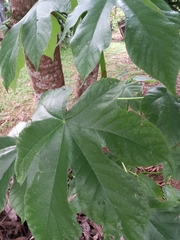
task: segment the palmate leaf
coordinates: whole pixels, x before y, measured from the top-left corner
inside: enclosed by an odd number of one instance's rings
[[[37,70],[39,65],[40,59],[45,50],[48,56],[52,56],[57,42],[57,20],[53,17],[50,16],[53,11],[66,12],[69,8],[69,1],[67,0],[60,1],[56,0],[41,0],[36,3],[24,17],[24,18],[11,28],[5,37],[2,43],[2,46],[0,50],[0,62],[1,74],[3,78],[5,87],[7,90],[13,81],[13,86],[15,86],[19,72],[23,66],[25,62],[24,55],[24,50],[28,57]],[[52,35],[56,35],[53,39]],[[52,49],[49,52],[49,47]]]
[[[105,234],[111,234],[113,230],[121,232],[129,239],[143,239],[145,230],[149,217],[149,208],[140,183],[130,174],[123,171],[121,163],[134,166],[139,165],[153,165],[165,161],[169,162],[169,152],[165,141],[159,130],[153,125],[134,113],[128,113],[118,107],[116,103],[123,84],[117,80],[111,79],[104,79],[92,85],[88,89],[81,97],[75,105],[67,113],[66,108],[70,90],[65,88],[50,91],[44,94],[35,113],[32,118],[32,122],[31,126],[23,130],[19,137],[18,148],[18,158],[16,162],[16,167],[17,179],[21,184],[31,172],[35,173],[25,196],[25,215],[32,232],[36,239],[72,239],[79,234],[79,229],[75,220],[75,214],[73,214],[67,201],[67,172],[69,165],[73,169],[76,179],[76,189],[80,208],[91,217],[95,221],[103,225]],[[102,149],[107,148],[113,153],[117,155],[119,160],[116,163],[106,157]]]
[[[10,137],[0,137],[0,197],[1,195],[0,202],[0,212],[2,209],[6,201],[6,194],[8,187],[10,179],[14,174],[14,163],[16,156],[16,144],[15,139],[14,139]]]
[[[161,86],[159,87],[154,87],[150,89],[148,93],[144,98],[142,101],[142,107],[141,105],[142,111],[146,117],[148,119],[159,128],[165,137],[170,147],[175,147],[180,141],[180,103],[173,95],[169,93],[165,87]]]
[[[144,70],[149,74],[163,83],[175,95],[175,84],[179,68],[180,56],[180,42],[178,22],[179,22],[179,16],[169,9],[165,8],[163,4],[157,4],[158,8],[154,9],[149,7],[141,0],[89,0],[81,1],[72,13],[68,17],[65,29],[65,32],[75,24],[84,12],[86,14],[78,26],[72,39],[71,43],[75,64],[83,80],[87,77],[89,73],[93,70],[100,59],[101,52],[110,45],[111,34],[109,18],[109,14],[112,7],[116,5],[122,8],[126,16],[126,30],[125,39],[127,50],[132,60],[136,65]],[[156,7],[156,1],[153,6]]]
[[[69,148],[64,131],[64,120],[66,105],[70,91],[70,90],[61,89],[57,91],[51,91],[51,95],[52,99],[45,95],[33,117],[34,123],[20,134],[18,148],[19,159],[16,164],[17,177],[18,177],[21,183],[25,179],[24,174],[28,174],[28,179],[31,179],[32,185],[27,191],[25,198],[25,215],[32,232],[36,239],[73,239],[74,236],[80,235],[75,216],[72,216],[72,212],[68,206],[66,193],[67,191],[67,173],[68,161],[64,158]],[[42,219],[41,223],[39,223],[39,217]],[[39,168],[36,167],[39,162]]]
[[[152,10],[148,7],[140,0],[133,1],[129,0],[122,0],[120,5],[124,11],[126,16],[126,26],[125,41],[128,52],[133,62],[139,67],[144,70],[153,77],[163,83],[174,95],[176,94],[175,89],[177,75],[179,70],[180,52],[180,46],[179,27],[172,21],[164,15]],[[173,15],[171,10],[168,15]],[[162,6],[159,3],[158,7]],[[168,10],[166,13],[168,14]]]

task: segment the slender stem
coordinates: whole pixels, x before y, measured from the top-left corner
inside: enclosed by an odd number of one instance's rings
[[[64,21],[66,21],[66,17],[65,17],[57,11],[54,12],[56,15],[57,16]]]
[[[106,78],[107,76],[106,64],[104,54],[104,52],[102,51],[100,59],[101,74],[101,78]]]
[[[128,173],[127,169],[124,163],[122,162],[121,162],[123,167],[126,173],[127,172]]]
[[[116,98],[119,100],[134,100],[143,99],[143,97],[129,97],[131,98],[126,97],[124,98]]]
[[[129,170],[127,171],[137,177],[139,175]]]

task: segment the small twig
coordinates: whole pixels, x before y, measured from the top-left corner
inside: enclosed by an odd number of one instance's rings
[[[126,173],[128,173],[127,169],[124,163],[122,162],[121,162],[124,169]]]

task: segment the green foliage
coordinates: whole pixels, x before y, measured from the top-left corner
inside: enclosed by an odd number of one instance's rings
[[[180,206],[179,203],[176,207],[172,207],[163,209],[157,209],[152,211],[151,214],[150,221],[148,227],[148,229],[146,235],[146,239],[149,240],[153,239],[164,240],[172,239],[174,240],[179,238],[180,230],[179,226],[180,222],[179,215],[178,217],[180,210]],[[171,228],[166,227],[171,224]]]
[[[58,237],[71,239],[79,233],[75,221],[75,217],[67,201],[67,168],[72,167],[75,178],[75,186],[79,208],[86,213],[95,221],[103,225],[106,236],[112,233],[112,229],[121,232],[129,239],[139,238],[143,239],[145,229],[149,221],[150,208],[144,190],[144,185],[134,176],[130,173],[126,173],[122,168],[122,162],[127,166],[136,166],[141,165],[145,166],[158,164],[164,161],[171,165],[168,148],[163,137],[158,129],[140,116],[132,112],[127,112],[116,105],[125,84],[113,79],[103,79],[91,86],[72,108],[67,112],[66,107],[70,91],[67,87],[45,93],[42,98],[36,111],[32,117],[32,124],[23,130],[18,139],[17,149],[18,153],[15,168],[17,180],[23,185],[16,187],[16,183],[12,195],[16,202],[19,197],[25,194],[25,206],[24,213],[17,203],[13,205],[22,218],[27,220],[34,235],[39,239],[49,239],[53,229],[54,239],[58,239]],[[101,149],[108,148],[117,158],[115,162],[109,159]],[[39,221],[38,216],[41,216],[41,225]],[[72,230],[66,234],[67,228]]]
[[[124,10],[126,17],[126,35],[125,40],[128,52],[135,63],[165,85],[150,90],[146,97],[142,99],[140,85],[131,81],[121,82],[116,79],[107,78],[99,81],[90,86],[73,107],[67,111],[68,100],[71,90],[65,87],[44,93],[34,114],[19,136],[0,138],[0,161],[4,166],[0,171],[0,193],[5,196],[10,176],[14,174],[15,180],[10,197],[15,210],[23,220],[27,220],[34,237],[38,240],[55,239],[76,239],[80,234],[80,228],[75,220],[77,211],[83,212],[94,221],[103,226],[105,239],[109,239],[112,234],[117,240],[123,235],[126,240],[142,239],[153,240],[151,239],[176,240],[179,236],[179,217],[180,213],[179,198],[179,192],[171,188],[166,187],[161,190],[153,180],[141,174],[137,176],[135,167],[156,165],[162,162],[164,174],[166,181],[171,175],[180,180],[179,171],[179,145],[180,141],[179,126],[179,102],[175,94],[175,86],[180,60],[179,50],[180,46],[179,31],[179,17],[162,1],[156,1],[126,0],[122,1],[110,0],[84,0],[74,10],[75,1],[71,1],[73,12],[69,15],[65,29],[64,34],[78,22],[79,24],[72,39],[71,43],[76,65],[83,79],[89,74],[99,61],[103,50],[110,44],[111,36],[109,15],[113,6],[119,6]],[[23,62],[23,48],[35,66],[38,67],[40,57],[44,52],[51,57],[53,45],[51,41],[58,31],[56,20],[49,14],[53,11],[58,11],[67,5],[67,0],[58,5],[58,1],[39,1],[22,20],[10,30],[2,44],[0,52],[0,61],[3,77],[9,76],[4,80],[6,88],[14,81]],[[69,167],[73,172],[74,179],[67,185],[67,174]],[[71,203],[67,200],[71,198],[72,189],[76,196]],[[20,198],[24,200],[23,204],[19,204]],[[13,45],[10,49],[7,40]],[[45,51],[48,45],[50,54]],[[1,202],[1,208],[4,203],[5,197]],[[48,35],[45,29],[45,25],[48,30]],[[141,117],[140,112],[146,115]],[[10,68],[8,73],[7,66]]]
[[[175,0],[165,0],[173,10],[178,11],[180,11],[180,1],[178,0],[173,1]]]
[[[120,8],[114,7],[111,12],[110,14],[110,18],[111,30],[116,31],[114,32],[119,32],[118,23],[120,21],[125,19],[125,17],[124,13]]]
[[[79,25],[72,39],[71,44],[75,60],[75,64],[83,79],[85,79],[90,72],[94,69],[100,58],[101,51],[108,46],[109,46],[111,38],[111,33],[109,19],[110,9],[115,5],[120,7],[124,10],[126,17],[126,34],[125,41],[128,52],[133,62],[152,76],[160,81],[175,95],[175,86],[177,74],[178,74],[180,57],[180,49],[179,43],[180,39],[179,34],[179,27],[173,22],[169,20],[170,16],[174,16],[171,10],[166,11],[166,15],[162,10],[162,14],[145,5],[141,0],[137,0],[135,5],[131,0],[122,1],[110,0],[104,0],[102,1],[82,1],[77,7],[69,16],[67,20],[67,24],[64,32],[74,25],[82,14],[87,11],[87,13],[83,20]],[[151,25],[147,19],[147,15],[151,15]],[[160,9],[164,10],[164,4],[157,5]],[[84,67],[84,62],[88,63]],[[165,17],[168,13],[169,18]],[[154,29],[162,29],[160,31]],[[95,6],[92,8],[92,4]]]
[[[25,16],[21,21],[20,21],[9,31],[2,42],[2,45],[0,51],[0,59],[1,75],[4,80],[4,85],[7,90],[10,86],[15,89],[17,79],[20,71],[24,65],[25,61],[23,49],[26,53],[31,62],[33,63],[36,69],[38,69],[39,64],[41,56],[45,52],[49,57],[53,56],[54,50],[57,43],[55,40],[59,31],[58,26],[57,28],[56,18],[50,16],[53,11],[67,12],[69,8],[69,0],[64,0],[60,2],[56,0],[49,1],[43,0],[37,2]],[[53,35],[55,38],[54,40]]]
[[[142,110],[146,117],[148,119],[153,123],[161,130],[167,141],[170,147],[175,147],[180,141],[180,128],[177,128],[178,125],[180,125],[180,103],[173,95],[169,93],[165,87],[161,86],[159,87],[155,87],[150,89],[148,93],[145,97],[142,102]]]
[[[14,161],[16,157],[16,144],[14,139],[10,137],[1,137],[0,140],[0,163],[1,167],[0,176],[0,192],[1,196],[0,201],[0,209],[2,209],[5,203],[6,199],[6,193],[8,186],[10,178],[13,176],[14,172]]]

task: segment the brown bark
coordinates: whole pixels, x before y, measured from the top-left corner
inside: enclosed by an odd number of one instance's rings
[[[58,88],[64,85],[64,78],[60,56],[60,50],[58,45],[55,50],[54,57],[54,61],[53,61],[48,57],[43,55],[41,59],[40,65],[38,71],[36,71],[34,66],[26,56],[26,62],[31,79],[35,93],[35,96],[37,100],[39,99],[42,93],[49,89],[53,89]]]
[[[82,94],[93,82],[97,81],[99,68],[99,64],[97,64],[97,65],[94,69],[88,76],[85,80],[84,84],[82,84],[82,81],[80,75],[78,76],[76,84],[75,93],[75,100],[77,100]]]
[[[32,7],[37,1],[38,0],[11,0],[11,4],[12,18],[14,24],[21,20]]]
[[[0,42],[2,40],[4,36],[3,37],[3,33],[0,29]],[[0,4],[2,4],[2,6],[5,2],[5,0],[0,0]],[[1,26],[3,19],[2,20],[0,16],[0,26]]]
[[[55,50],[54,56],[54,60],[53,61],[48,57],[43,55],[41,58],[38,71],[37,72],[35,68],[26,55],[26,64],[32,81],[36,99],[38,100],[43,92],[49,89],[53,89],[58,88],[64,85],[64,76],[63,74],[61,61],[60,54],[60,50],[59,45]],[[38,0],[11,0],[12,15],[13,21],[14,24],[18,22],[32,7],[37,1]]]

